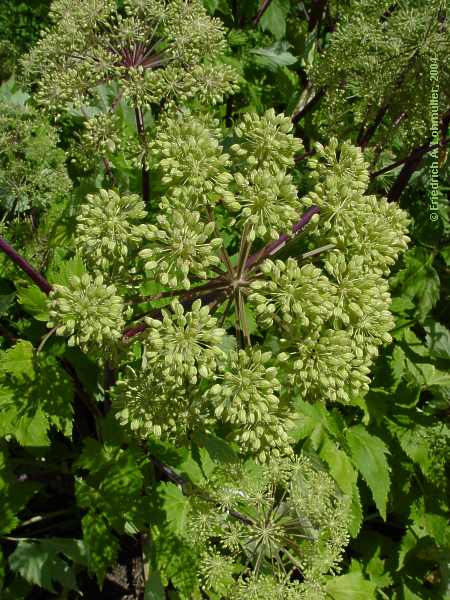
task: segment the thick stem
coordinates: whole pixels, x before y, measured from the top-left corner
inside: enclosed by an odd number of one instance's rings
[[[254,27],[256,27],[264,14],[269,7],[271,3],[272,0],[264,0],[261,5],[257,13],[252,22]]]
[[[381,169],[371,174],[369,178],[374,179],[388,172],[409,161],[414,153],[424,146],[420,146],[422,147],[415,148],[406,158],[400,159]],[[439,144],[434,144],[429,146],[423,150],[423,155],[428,153],[434,150],[440,146]],[[442,145],[444,146],[450,144],[450,138],[443,141]]]
[[[394,183],[390,189],[386,199],[390,202],[398,201],[403,191],[406,187],[413,173],[418,169],[427,150],[428,144],[417,148],[412,152],[408,158]]]
[[[301,232],[304,227],[309,223],[312,217],[320,212],[319,206],[312,205],[306,212],[297,223],[292,226],[292,232],[290,235],[286,234],[282,234],[277,240],[268,244],[258,252],[248,258],[245,263],[244,271],[255,267],[268,257],[273,255],[283,248],[286,243]],[[227,291],[226,293],[223,288],[215,289],[210,293],[201,297],[202,304],[213,306],[229,297],[228,291],[229,283],[226,287]],[[148,326],[145,322],[141,322],[126,330],[123,335],[123,340],[127,341],[146,330]],[[196,298],[186,299],[181,302],[185,309],[188,309]],[[155,319],[162,319],[162,313],[159,308],[150,315]]]
[[[30,277],[33,281],[45,294],[49,294],[53,288],[46,278],[37,271],[21,256],[16,252],[8,242],[2,238],[0,238],[0,249],[23,271]]]
[[[325,94],[325,88],[320,88],[314,96],[308,101],[304,107],[299,110],[292,116],[291,120],[293,124],[297,124],[304,116],[312,110],[323,97]]]
[[[300,233],[303,228],[309,223],[312,217],[320,212],[319,206],[312,205],[306,212],[297,223],[292,226],[292,235],[283,234],[276,240],[266,245],[258,252],[249,257],[245,266],[246,269],[254,268],[268,257],[275,254],[284,247],[287,242]]]
[[[320,25],[325,9],[326,3],[327,5],[327,0],[314,0],[312,4],[312,8],[309,16],[308,29],[309,32],[313,31],[316,26]]]

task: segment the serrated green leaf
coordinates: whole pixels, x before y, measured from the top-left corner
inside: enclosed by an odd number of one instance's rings
[[[334,442],[327,438],[324,442],[319,452],[319,457],[328,464],[330,474],[334,479],[344,494],[348,495],[351,499],[351,520],[349,529],[352,537],[356,537],[360,530],[363,516],[357,483],[358,473],[347,454],[337,446]]]
[[[289,0],[272,0],[268,8],[260,19],[259,24],[263,30],[272,33],[277,40],[281,40],[285,36],[286,30],[286,21],[290,8],[290,4]]]
[[[152,527],[152,539],[156,561],[163,585],[167,586],[170,581],[174,586],[184,600],[200,600],[202,596],[200,592],[197,574],[198,568],[199,558],[194,547],[190,546],[188,542],[175,536],[171,528],[160,529],[157,527]]]
[[[0,515],[0,533],[7,534],[17,527],[20,521],[17,515],[24,507],[35,492],[39,489],[40,485],[29,482],[18,482],[16,477],[9,463],[7,454],[0,450],[0,504],[1,508]]]
[[[199,431],[194,434],[194,440],[200,447],[204,447],[211,459],[217,463],[234,463],[238,462],[238,457],[236,453],[230,445],[219,437]]]
[[[52,356],[41,357],[36,369],[34,379],[25,378],[21,381],[17,381],[15,386],[4,385],[0,387],[0,435],[10,435],[16,438],[19,443],[25,446],[45,446],[49,444],[47,433],[48,429],[53,426],[67,436],[71,436],[73,420],[73,389],[71,381]]]
[[[307,438],[308,437],[317,451],[327,436],[339,437],[342,429],[342,424],[339,420],[336,413],[333,413],[326,409],[324,405],[320,403],[311,404],[302,400],[297,400],[296,405],[296,412],[298,416],[294,426],[289,432],[290,437],[296,441]]]
[[[376,600],[376,584],[366,579],[361,572],[357,572],[355,571],[344,575],[332,577],[326,584],[326,592],[335,600]]]
[[[14,301],[16,294],[14,291],[13,293],[9,294],[0,294],[0,315],[2,315],[6,313]]]
[[[124,450],[119,447],[105,446],[95,440],[88,438],[85,442],[83,452],[74,466],[90,471],[89,475],[83,479],[77,477],[75,490],[78,504],[82,507],[99,514],[109,523],[110,527],[120,533],[134,533],[143,528],[150,518],[148,513],[150,509],[148,498],[142,494],[144,479],[142,468],[148,461],[140,450],[132,446]]]
[[[441,386],[445,387],[450,386],[450,375],[437,369],[434,365],[426,363],[414,363],[407,359],[406,364],[410,380],[421,388],[430,388],[434,386]]]
[[[423,321],[439,299],[440,285],[440,279],[436,269],[432,266],[433,255],[424,248],[419,246],[416,246],[404,254],[405,268],[398,272],[392,279],[392,283],[394,287],[400,287],[402,291],[402,295],[415,302],[418,318]]]
[[[213,15],[219,6],[220,2],[220,0],[203,0],[203,4],[204,6],[207,10],[210,15]]]
[[[439,358],[450,359],[450,332],[446,327],[439,323],[431,320],[424,328],[426,332],[426,343],[430,351],[430,354]]]
[[[393,297],[390,307],[390,311],[394,314],[404,315],[406,313],[414,309],[415,305],[410,298],[403,296]]]
[[[76,580],[73,567],[59,555],[62,553],[67,555],[61,547],[46,540],[38,541],[26,541],[20,540],[15,550],[9,557],[9,563],[12,570],[17,572],[29,582],[39,586],[51,592],[55,592],[54,587],[54,582],[58,582],[67,590],[73,590],[77,589]]]
[[[440,250],[440,253],[444,260],[447,266],[450,266],[450,245],[448,245],[446,246]]]
[[[400,345],[395,345],[392,354],[391,358],[389,362],[390,369],[395,383],[395,388],[402,378],[405,372],[406,366],[406,356],[403,350]]]
[[[80,256],[76,254],[74,257],[68,260],[64,258],[57,262],[57,268],[52,275],[51,279],[55,283],[66,286],[70,285],[69,280],[73,275],[80,277],[86,272],[86,268]]]
[[[28,341],[24,340],[20,340],[16,345],[4,352],[0,351],[0,374],[8,373],[14,377],[22,380],[25,374],[30,379],[34,379],[33,357],[34,351],[32,344]]]
[[[165,600],[166,596],[159,572],[157,571],[153,571],[148,579],[145,584],[144,596],[144,600]]]
[[[19,289],[17,293],[18,301],[23,307],[26,312],[34,317],[36,320],[45,322],[49,320],[47,301],[47,295],[36,286],[35,285]]]
[[[119,543],[102,517],[89,511],[82,519],[83,542],[85,544],[87,559],[88,570],[96,576],[99,586],[102,587],[105,576],[108,570],[116,561],[119,549]]]
[[[353,486],[352,494],[351,499],[351,517],[349,527],[349,532],[352,537],[356,538],[360,531],[362,526],[363,520],[363,510],[360,497],[359,488],[356,481]]]
[[[352,497],[354,483],[356,482],[358,475],[350,459],[346,453],[337,447],[335,443],[328,439],[326,439],[319,452],[320,458],[326,462],[329,468],[330,474],[335,480],[344,494]]]
[[[387,447],[381,439],[371,434],[362,425],[357,425],[350,428],[346,431],[346,438],[350,451],[352,461],[355,466],[360,472],[371,490],[374,501],[383,519],[386,519],[386,509],[387,499],[390,487],[390,469],[386,457],[389,452]]]
[[[160,485],[159,490],[160,493],[163,498],[163,507],[167,515],[168,526],[175,535],[182,536],[185,531],[188,514],[191,508],[189,500],[183,493],[179,487],[173,483],[169,482],[165,482]]]
[[[271,46],[264,48],[255,48],[248,51],[254,56],[254,61],[263,66],[266,66],[272,70],[275,70],[281,67],[292,65],[297,62],[297,58],[288,51],[291,45],[286,42],[278,42]]]

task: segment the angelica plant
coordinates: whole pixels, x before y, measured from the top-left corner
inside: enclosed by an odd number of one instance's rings
[[[290,455],[289,433],[295,413],[294,400],[297,394],[310,402],[352,402],[368,391],[370,368],[381,344],[390,342],[393,319],[389,311],[390,296],[385,278],[392,263],[408,243],[406,213],[397,207],[364,194],[368,179],[367,167],[358,148],[332,139],[327,147],[319,147],[319,158],[310,160],[312,190],[299,199],[288,170],[299,144],[292,134],[290,119],[269,112],[261,117],[246,117],[231,131],[233,154],[225,153],[217,122],[181,110],[173,120],[163,118],[156,135],[154,171],[161,182],[159,213],[153,223],[149,223],[143,205],[134,197],[103,190],[81,207],[75,241],[88,269],[96,273],[96,292],[92,291],[90,280],[74,281],[65,291],[59,285],[50,295],[52,321],[58,335],[70,335],[71,343],[99,344],[102,338],[95,333],[94,320],[121,350],[119,384],[112,390],[113,406],[121,423],[145,438],[149,430],[170,441],[186,437],[185,419],[190,403],[196,407],[189,418],[190,436],[207,423],[226,426],[228,439],[238,444],[241,452],[263,462],[273,456]],[[275,257],[290,237],[310,227],[303,255],[282,260]],[[169,388],[175,390],[171,403],[174,422],[168,429],[157,425],[159,407]],[[133,323],[123,327],[123,310],[110,311],[102,327],[109,294],[122,300]],[[240,238],[234,257],[230,255],[221,227],[233,229]],[[263,146],[258,150],[255,140],[271,138],[282,151],[282,160]],[[160,399],[152,405],[145,400],[156,373],[159,381],[153,392]],[[127,346],[136,340],[140,349],[138,361],[126,353]],[[156,294],[139,297],[139,285],[153,284]],[[182,158],[190,154],[198,158],[189,170]],[[266,345],[275,334],[280,342],[275,352]],[[126,266],[132,258],[133,267],[111,272],[110,264]],[[257,335],[250,330],[250,316],[256,321]],[[92,299],[91,305],[75,300],[79,296]],[[154,301],[163,302],[163,308],[151,308]],[[264,186],[261,179],[261,159],[264,163]],[[138,372],[151,374],[143,376],[140,390]],[[186,199],[191,208],[182,207],[181,199]],[[180,137],[175,141],[175,122]],[[306,209],[304,217],[295,211]],[[115,281],[120,287],[112,293]]]
[[[150,145],[146,114],[152,107],[164,111],[180,103],[195,99],[200,108],[220,102],[224,96],[236,89],[237,75],[234,69],[222,61],[225,49],[224,28],[219,20],[209,17],[200,1],[130,0],[119,2],[115,0],[82,0],[75,5],[68,0],[56,0],[52,3],[49,17],[52,24],[22,63],[28,81],[37,82],[36,101],[53,115],[62,113],[69,107],[80,112],[87,119],[84,132],[81,136],[81,164],[87,165],[83,155],[96,150],[111,169],[110,160],[118,152],[125,149],[134,163],[141,166],[143,183],[146,189],[145,202],[149,199],[148,165]],[[125,139],[116,113],[121,102],[132,109],[135,116],[136,140]],[[90,115],[89,110],[101,94],[102,85],[112,93],[110,101],[101,114]],[[80,157],[79,149],[74,155]]]
[[[37,214],[50,207],[50,203],[56,203],[67,196],[71,188],[71,182],[66,171],[64,151],[57,147],[58,135],[56,131],[45,118],[29,106],[17,104],[3,100],[0,104],[0,208],[9,219],[19,216],[26,216],[33,208]]]
[[[441,24],[445,22],[445,4],[437,0],[431,0],[426,5],[420,2],[393,3],[388,0],[359,0],[346,3],[332,3],[331,11],[340,15],[326,47],[308,67],[308,75],[315,88],[325,91],[326,97],[318,122],[320,128],[340,137],[347,126],[345,119],[349,115],[354,125],[356,143],[369,151],[373,162],[377,161],[387,141],[395,132],[397,146],[405,149],[401,155],[407,155],[413,149],[426,151],[430,135],[429,113],[422,108],[430,103],[430,65],[433,60],[438,67],[441,90],[449,84],[449,74],[446,63],[450,42],[447,28]],[[442,139],[445,138],[445,115],[448,109],[445,97],[441,95],[439,101],[439,112],[443,129]]]
[[[226,473],[216,472],[208,481],[208,498],[196,497],[188,521],[186,534],[194,548],[208,546],[199,563],[204,591],[218,593],[230,600],[271,597],[310,600],[326,597],[323,585],[323,574],[339,570],[341,554],[348,541],[348,498],[340,494],[331,478],[324,472],[316,469],[307,458],[279,459],[258,467],[250,463]],[[233,578],[233,563],[230,558],[238,559],[239,569],[237,578]],[[293,574],[301,575],[302,581],[291,578]]]
[[[107,426],[95,429],[98,440],[109,430],[149,459],[172,482],[155,485],[152,502],[161,499],[173,535],[191,552],[196,578],[209,599],[280,598],[311,600],[326,597],[326,577],[338,572],[350,531],[350,504],[358,493],[347,487],[344,493],[322,468],[294,451],[300,406],[361,405],[370,383],[371,367],[381,345],[391,341],[392,320],[387,280],[391,267],[408,244],[406,212],[384,199],[366,195],[369,178],[367,163],[360,148],[331,137],[307,164],[309,176],[298,190],[294,178],[295,158],[303,143],[294,136],[292,119],[271,109],[260,115],[248,111],[227,128],[213,108],[235,85],[234,71],[221,63],[225,48],[223,25],[208,16],[199,1],[127,0],[84,0],[69,10],[68,0],[56,0],[52,6],[53,25],[23,62],[29,78],[38,75],[36,102],[57,118],[67,110],[91,116],[84,131],[85,151],[96,152],[108,171],[118,168],[110,159],[117,150],[134,152],[133,169],[142,168],[140,197],[127,177],[116,179],[113,172],[83,195],[59,261],[68,264],[49,271],[51,283],[38,273],[3,239],[0,246],[47,296],[34,298],[49,331],[39,345],[39,353],[51,336],[58,355],[66,340],[75,364],[67,370],[89,410],[98,418],[97,396],[103,397],[102,411],[111,413]],[[109,528],[96,518],[111,483],[98,483],[103,470],[85,449],[79,465],[94,472],[91,483],[77,481],[76,493],[88,513],[82,518],[85,536],[92,535],[92,525]],[[187,481],[153,456],[155,447],[198,454],[202,474],[187,461],[185,469],[193,481]],[[137,531],[149,515],[130,511],[125,517],[110,516],[113,529],[120,533]],[[95,400],[86,396],[79,372],[92,363],[103,370],[103,381],[96,386]],[[232,465],[218,467],[205,459],[205,438],[233,456]],[[136,129],[134,142],[123,136],[117,106],[134,111]],[[152,522],[152,540],[162,561],[166,528]],[[152,486],[139,478],[130,506]],[[111,101],[102,113],[92,109],[98,95]],[[184,506],[181,526],[173,516],[174,506]]]

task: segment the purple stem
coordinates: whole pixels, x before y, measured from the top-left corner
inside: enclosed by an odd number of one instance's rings
[[[320,211],[319,206],[313,205],[306,212],[297,223],[292,226],[292,235],[283,234],[276,240],[266,245],[258,252],[249,257],[246,262],[244,271],[250,267],[254,267],[268,257],[278,252],[283,246],[303,229],[310,221],[312,217]],[[126,330],[123,335],[125,341],[146,330],[148,326],[145,322],[141,322]],[[213,302],[221,296],[224,296],[224,290],[212,290],[209,294],[201,296],[202,303],[205,305]],[[193,297],[180,302],[188,310],[196,298]],[[158,319],[162,319],[162,313],[160,309],[156,309],[151,315],[152,318]],[[195,292],[195,287],[191,292]]]
[[[53,289],[50,283],[21,256],[2,238],[0,236],[0,248],[20,269],[26,273],[45,294],[49,294]]]
[[[257,13],[253,20],[253,26],[256,27],[264,14],[269,7],[271,3],[272,0],[264,0]]]
[[[299,233],[309,222],[314,215],[319,213],[320,210],[318,206],[312,205],[306,212],[297,223],[292,226],[292,235],[283,234],[276,240],[268,244],[258,252],[249,257],[246,263],[245,268],[247,269],[255,266],[268,257],[279,251],[291,238]]]

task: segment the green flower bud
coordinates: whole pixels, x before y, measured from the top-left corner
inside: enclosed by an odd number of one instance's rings
[[[166,378],[173,377],[179,386],[184,384],[186,379],[195,385],[199,376],[211,377],[218,367],[218,361],[223,355],[220,345],[226,330],[217,327],[217,319],[209,315],[209,306],[202,306],[200,300],[194,301],[190,310],[186,312],[182,305],[177,299],[170,304],[171,311],[162,308],[163,317],[161,326],[151,327],[153,320],[146,318],[146,322],[150,327],[146,334],[145,347],[146,356],[149,360],[148,367],[152,369],[159,368]]]
[[[147,216],[143,201],[136,195],[127,195],[121,196],[114,191],[101,189],[98,194],[89,194],[81,208],[77,220],[77,245],[85,263],[94,271],[104,273],[110,271],[116,276],[124,271],[127,260],[143,239],[147,227],[140,222]]]
[[[244,156],[248,166],[247,170],[266,168],[275,173],[294,166],[294,155],[303,148],[301,141],[292,135],[293,125],[290,118],[282,114],[276,114],[274,109],[269,109],[261,117],[255,113],[245,113],[235,129],[235,133],[238,143],[231,146],[230,150],[239,157]]]
[[[150,246],[140,251],[140,256],[145,259],[145,268],[152,276],[163,284],[175,287],[184,286],[187,290],[190,286],[189,272],[202,278],[206,278],[211,266],[219,264],[220,260],[216,253],[218,247],[222,245],[222,240],[218,238],[210,239],[214,228],[214,223],[202,223],[199,212],[192,212],[186,209],[171,209],[164,215],[157,215],[158,225],[148,225],[145,235],[146,239],[150,242]]]
[[[125,325],[123,315],[123,299],[117,295],[115,286],[105,286],[101,275],[93,278],[85,272],[81,278],[74,276],[70,277],[68,286],[54,285],[48,301],[50,319],[46,326],[50,328],[56,327],[56,334],[69,336],[69,346],[78,345],[84,350],[88,350],[93,347],[99,349],[106,347],[118,340]]]

